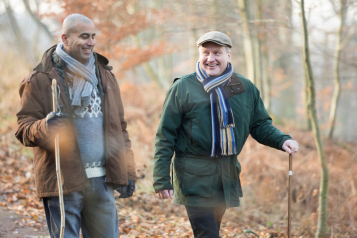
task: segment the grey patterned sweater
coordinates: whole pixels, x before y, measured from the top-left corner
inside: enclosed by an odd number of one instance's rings
[[[88,178],[106,176],[105,149],[104,144],[103,111],[101,105],[101,100],[98,88],[94,88],[91,95],[91,101],[88,107],[81,108],[81,112],[77,115],[73,114],[73,119],[77,135],[81,157],[85,167]],[[67,90],[67,85],[64,78],[64,63],[54,52],[52,57],[55,68],[60,77],[63,86],[64,86],[66,95],[72,100],[72,83],[69,79],[69,87]]]

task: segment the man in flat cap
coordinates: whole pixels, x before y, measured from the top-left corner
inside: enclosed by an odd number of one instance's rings
[[[174,202],[185,206],[195,237],[219,237],[219,232],[221,220],[227,208],[239,206],[239,199],[243,196],[240,181],[241,166],[237,159],[249,134],[260,143],[292,154],[298,151],[298,143],[272,125],[272,120],[265,109],[258,90],[251,81],[239,74],[235,73],[230,62],[232,42],[228,36],[218,31],[214,31],[204,34],[197,42],[199,53],[199,59],[196,66],[196,72],[182,77],[174,82],[168,91],[164,102],[162,114],[155,140],[155,152],[153,174],[155,191],[161,199],[174,198]],[[172,176],[172,184],[170,177],[170,169],[171,159],[174,153]]]

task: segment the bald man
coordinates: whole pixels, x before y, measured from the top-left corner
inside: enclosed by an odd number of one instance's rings
[[[59,133],[59,144],[65,213],[65,231],[64,238],[79,237],[80,228],[84,237],[105,238],[117,238],[119,234],[117,213],[113,189],[121,193],[120,198],[130,197],[133,193],[136,179],[134,162],[134,158],[128,133],[119,87],[108,60],[103,56],[93,51],[96,32],[94,24],[88,17],[78,14],[71,14],[64,20],[62,31],[62,43],[52,47],[45,52],[41,61],[30,75],[23,80],[20,86],[21,108],[17,115],[18,121],[17,139],[24,145],[33,148],[34,171],[37,196],[43,200],[48,227],[51,237],[59,237],[61,218],[57,184],[54,147],[54,136]],[[52,79],[56,79],[60,91],[58,101],[59,107],[56,113],[52,112],[52,94],[51,85]]]

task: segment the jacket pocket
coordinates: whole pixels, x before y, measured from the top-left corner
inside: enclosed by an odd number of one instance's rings
[[[200,159],[189,157],[187,157],[185,161],[183,177],[181,192],[186,195],[193,196],[211,197],[212,195],[216,193],[219,186],[219,173],[217,164],[215,160],[209,159]]]
[[[189,136],[190,144],[192,145],[196,145],[197,143],[196,138],[197,140],[196,135],[197,131],[199,131],[198,126],[198,118],[191,118],[190,121]]]

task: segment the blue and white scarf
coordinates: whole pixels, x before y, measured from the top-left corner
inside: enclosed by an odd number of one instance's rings
[[[227,96],[223,87],[231,77],[233,73],[233,67],[229,62],[227,67],[223,73],[219,76],[208,76],[204,70],[200,68],[199,62],[197,62],[196,68],[196,72],[197,78],[203,85],[204,89],[210,96],[211,108],[212,130],[212,142],[211,157],[227,156],[231,155],[236,154],[236,147],[233,129],[235,127],[233,115]]]

